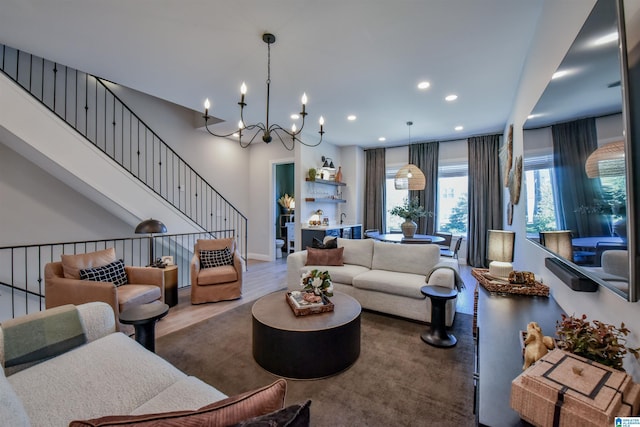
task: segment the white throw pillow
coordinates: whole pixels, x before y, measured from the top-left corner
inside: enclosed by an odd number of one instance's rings
[[[440,256],[440,250],[438,245],[432,244],[400,244],[375,241],[372,266],[373,270],[384,270],[425,275],[438,263]]]
[[[344,247],[343,258],[343,262],[346,264],[359,265],[364,267],[371,268],[373,252],[373,239],[348,239],[338,238],[338,247]]]

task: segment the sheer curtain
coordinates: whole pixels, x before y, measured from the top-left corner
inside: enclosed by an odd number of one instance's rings
[[[409,146],[409,163],[416,165],[424,174],[426,179],[426,185],[424,190],[415,190],[409,191],[409,198],[418,197],[421,205],[429,212],[434,214],[430,216],[419,218],[417,232],[420,234],[428,234],[433,235],[436,230],[437,219],[436,214],[436,205],[438,190],[438,168],[439,146],[439,142],[431,142],[412,145]]]
[[[365,188],[365,199],[364,222],[365,230],[370,229],[379,229],[383,234],[386,229],[386,214],[385,210],[386,202],[386,165],[385,148],[380,148],[376,149],[371,149],[366,151]]]
[[[573,231],[573,237],[582,236],[610,236],[610,229],[603,214],[597,212],[603,198],[602,190],[599,179],[588,179],[585,170],[585,163],[589,155],[597,149],[597,133],[594,117],[575,121],[553,125],[552,129],[554,158],[554,168],[560,195],[557,215],[559,219],[559,228]]]
[[[486,243],[487,229],[503,229],[502,198],[503,191],[500,176],[499,149],[500,145],[500,135],[489,135],[468,138],[468,155],[469,159],[468,178],[469,221],[468,228],[467,261],[470,266],[477,267],[486,267],[486,260],[487,252]]]

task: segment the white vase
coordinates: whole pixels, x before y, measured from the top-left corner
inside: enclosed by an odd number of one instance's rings
[[[417,224],[412,220],[408,218],[401,225],[401,229],[403,234],[405,238],[413,238],[416,232],[417,228]]]

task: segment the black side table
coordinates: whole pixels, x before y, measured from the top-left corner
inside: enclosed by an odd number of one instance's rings
[[[155,353],[155,327],[156,321],[166,316],[169,310],[169,306],[159,301],[156,301],[151,303],[135,306],[125,310],[120,314],[119,319],[123,324],[130,324],[134,326],[135,332],[135,340],[149,350]]]
[[[445,311],[446,301],[455,298],[459,294],[457,290],[439,286],[425,286],[421,288],[421,293],[430,298],[432,307],[431,316],[431,328],[421,335],[421,339],[428,344],[438,347],[451,347],[456,345],[457,341],[456,337],[446,332],[446,320]]]

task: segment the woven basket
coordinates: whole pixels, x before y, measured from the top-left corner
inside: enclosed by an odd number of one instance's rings
[[[609,425],[614,425],[614,418],[620,416],[632,416],[640,411],[640,385],[633,382],[630,376],[625,373],[561,350],[555,349],[543,357],[534,365],[525,371],[512,382],[510,406],[519,413],[522,419],[536,426],[582,427],[589,426],[597,427]]]

